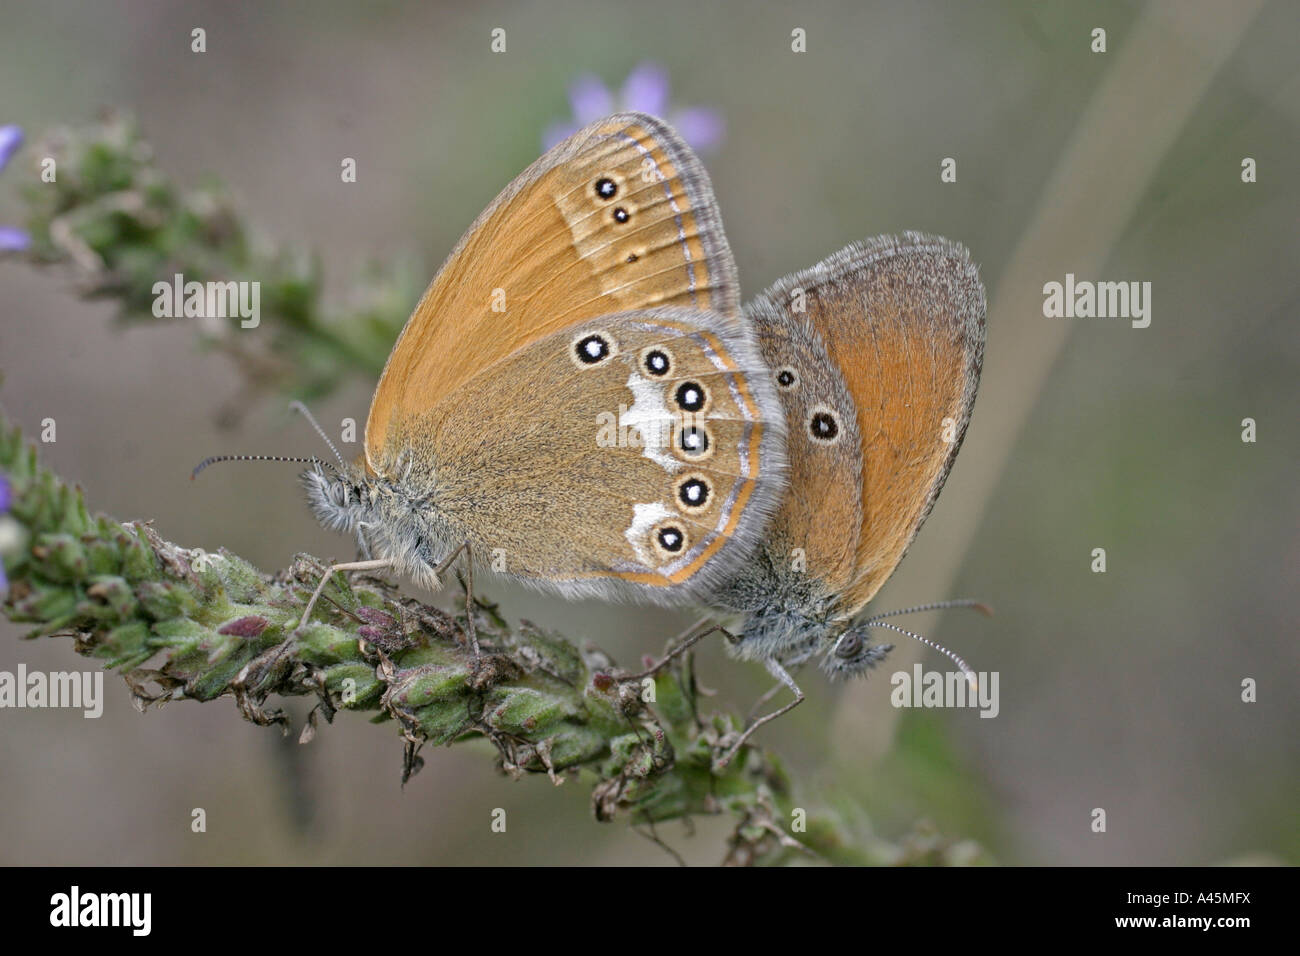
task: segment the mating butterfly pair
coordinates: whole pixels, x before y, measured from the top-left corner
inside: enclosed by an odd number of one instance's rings
[[[684,142],[658,118],[626,112],[590,125],[544,155],[525,171],[478,217],[432,281],[394,347],[373,399],[366,427],[364,461],[317,466],[304,475],[313,511],[327,527],[355,532],[369,559],[339,568],[391,568],[430,588],[461,551],[523,583],[561,595],[703,605],[744,616],[734,635],[737,656],[762,661],[801,700],[787,669],[820,654],[832,675],[858,673],[877,662],[887,649],[869,644],[859,613],[897,566],[944,483],[968,423],[981,368],[985,309],[984,289],[965,249],[949,240],[913,233],[855,243],[813,267],[782,279],[742,309],[736,273],[708,176]],[[711,629],[704,621],[682,646]]]

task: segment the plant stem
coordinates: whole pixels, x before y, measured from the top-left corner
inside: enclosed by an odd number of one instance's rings
[[[13,490],[8,518],[21,528],[21,543],[4,555],[10,587],[1,607],[11,620],[32,625],[28,637],[74,636],[76,651],[122,673],[138,709],[173,700],[209,701],[232,696],[244,717],[260,725],[288,724],[271,697],[308,696],[317,700],[299,737],[305,743],[340,711],[375,712],[377,722],[393,722],[404,740],[403,783],[422,766],[421,747],[486,737],[496,746],[498,766],[509,774],[546,773],[558,785],[570,771],[588,770],[595,778],[591,801],[596,819],[650,824],[702,814],[730,814],[738,821],[726,854],[729,863],[779,862],[796,856],[846,862],[878,862],[890,856],[861,850],[834,813],[806,814],[806,829],[791,831],[797,812],[790,779],[777,759],[749,745],[721,770],[713,762],[740,727],[734,715],[702,712],[689,654],[644,682],[632,682],[601,650],[577,648],[564,637],[523,621],[511,627],[490,604],[477,601],[473,613],[484,656],[476,663],[465,636],[463,596],[454,615],[404,597],[394,583],[367,576],[333,582],[306,627],[295,626],[322,569],[321,561],[300,554],[288,569],[269,576],[225,549],[213,555],[166,541],[146,522],[124,523],[86,511],[83,495],[40,464],[35,451],[0,413],[0,468]]]

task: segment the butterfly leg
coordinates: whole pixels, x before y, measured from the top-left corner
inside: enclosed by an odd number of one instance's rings
[[[794,673],[805,664],[814,654],[816,648],[815,646],[780,662],[788,674]],[[778,682],[758,699],[751,708],[746,717],[746,727],[753,721],[758,711],[780,691],[786,684]]]
[[[661,660],[642,672],[621,679],[628,682],[638,681],[656,674],[672,661],[704,638],[715,632],[720,632],[728,639],[734,641],[736,637],[719,625],[710,625],[710,619],[706,618],[698,621],[675,639],[672,648]]]
[[[774,659],[769,659],[764,662],[770,674],[791,691],[795,698],[792,702],[750,723],[740,737],[724,755],[715,762],[715,769],[721,769],[726,767],[753,733],[761,726],[790,711],[804,700],[805,696],[791,676],[779,662]]]
[[[372,560],[372,554],[368,543],[363,533],[363,529],[358,526],[357,533],[358,554],[362,557],[359,559]]]
[[[466,597],[465,603],[466,611],[466,634],[471,644],[476,668],[481,657],[479,645],[477,639],[474,620],[473,571],[471,546],[466,540],[435,568],[433,574],[437,580],[463,552],[465,556],[464,567],[464,581]]]
[[[335,572],[342,571],[376,570],[393,566],[389,559],[373,559],[369,560],[336,564],[330,567],[322,577],[306,606],[298,625],[299,629],[306,624],[314,607],[328,582]]]
[[[754,719],[759,710],[771,700],[785,685],[778,682],[762,695],[752,706],[746,717],[746,725],[749,725]]]

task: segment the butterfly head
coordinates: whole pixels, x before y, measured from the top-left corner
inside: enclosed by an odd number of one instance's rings
[[[368,520],[374,520],[379,494],[378,486],[359,465],[342,465],[339,469],[326,462],[317,462],[299,476],[307,494],[310,508],[322,525],[332,531],[350,533],[364,528]]]
[[[967,598],[937,602],[881,613],[852,623],[840,634],[824,655],[821,667],[832,679],[862,676],[882,661],[894,647],[888,644],[870,645],[869,632],[872,627],[886,629],[912,638],[949,658],[970,682],[972,687],[976,686],[976,675],[963,659],[936,642],[883,619],[928,611],[960,607],[972,608],[990,616],[993,610],[982,602]]]
[[[387,559],[398,573],[408,576],[423,588],[436,589],[440,586],[435,569],[451,548],[464,539],[451,529],[435,507],[432,490],[418,487],[417,483],[373,474],[362,464],[345,464],[338,468],[319,461],[301,475],[310,508],[322,525],[331,531],[355,534],[361,552],[367,557]]]
[[[833,643],[822,658],[821,668],[831,679],[849,679],[862,676],[884,660],[894,646],[889,644],[871,644],[868,624],[855,624],[846,629]]]

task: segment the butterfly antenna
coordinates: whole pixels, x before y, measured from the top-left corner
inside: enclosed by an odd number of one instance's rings
[[[892,624],[873,620],[863,622],[866,626],[886,628],[908,636],[933,649],[938,651],[954,662],[966,677],[972,689],[977,688],[978,684],[976,674],[962,658],[941,645],[928,639],[923,636]]]
[[[897,616],[928,611],[962,607],[966,607],[976,609],[986,616],[992,616],[994,612],[990,606],[982,602],[971,599],[956,599],[936,602],[886,612],[871,616],[865,623],[870,624],[880,619]]]
[[[226,461],[266,461],[281,462],[304,463],[322,465],[329,465],[314,456],[308,457],[300,457],[257,455],[222,455],[207,458],[200,462],[193,470],[191,476],[192,480],[208,467],[213,464]]]
[[[299,412],[303,415],[334,454],[339,463],[341,470],[346,473],[346,465],[343,458],[335,445],[304,404],[295,400],[290,403],[290,409]]]

